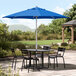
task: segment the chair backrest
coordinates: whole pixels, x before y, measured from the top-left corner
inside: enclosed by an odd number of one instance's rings
[[[14,48],[11,48],[12,53],[16,53],[15,52]]]
[[[43,49],[46,50],[50,50],[52,48],[49,46],[43,46]]]
[[[10,48],[12,52],[13,55],[16,56],[15,51],[15,49],[14,48]]]
[[[49,56],[51,47],[49,46],[43,46],[43,50],[48,50],[46,54],[44,54]]]
[[[29,52],[27,51],[25,51],[21,49],[22,55],[23,57],[27,55],[28,56],[29,56]]]
[[[64,56],[65,48],[63,48],[59,47],[58,50],[58,54],[61,54],[59,55]]]

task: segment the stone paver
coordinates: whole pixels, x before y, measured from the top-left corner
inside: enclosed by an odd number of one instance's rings
[[[49,69],[45,68],[47,69],[42,69],[39,71],[35,71],[33,72],[31,68],[29,74],[27,69],[23,69],[21,72],[21,69],[19,69],[19,72],[20,76],[76,76],[76,51],[66,51],[65,54],[65,56],[66,68],[64,68],[62,63],[63,63],[62,59],[61,58],[57,59],[59,60],[58,63],[59,61],[59,65],[58,69],[57,66],[55,70],[53,68],[53,64],[52,66],[51,65]],[[2,67],[4,68],[8,68],[6,67],[11,66],[11,61],[0,61],[0,65],[4,66]],[[22,59],[19,59],[17,63],[17,68],[22,68],[21,67],[22,63]],[[45,66],[47,66],[47,63],[46,65],[47,61],[47,58],[45,58]],[[53,63],[53,60],[51,60],[52,62]],[[12,71],[14,72],[13,68]]]

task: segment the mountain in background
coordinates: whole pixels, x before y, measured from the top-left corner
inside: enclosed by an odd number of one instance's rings
[[[30,28],[27,26],[19,24],[14,24],[16,25],[7,25],[10,27],[8,28],[9,32],[10,32],[14,30],[20,30],[24,32],[29,31],[30,31],[34,32],[35,30]]]

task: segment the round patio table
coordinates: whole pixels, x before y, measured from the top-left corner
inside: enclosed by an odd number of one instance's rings
[[[42,66],[43,69],[44,65],[44,52],[48,52],[48,54],[50,50],[38,49],[22,49],[22,51],[28,51],[30,53],[29,57],[30,56],[31,59],[31,51],[32,52],[41,52],[41,56]],[[30,60],[29,65],[30,67],[31,65],[31,60]],[[37,59],[36,61],[36,68],[37,66]]]

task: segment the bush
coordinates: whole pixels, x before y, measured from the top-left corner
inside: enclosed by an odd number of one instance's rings
[[[21,76],[19,74],[19,70],[15,71],[17,72],[12,71],[12,68],[11,67],[5,68],[3,69],[1,65],[0,68],[0,76]]]
[[[5,50],[0,50],[0,57],[6,57],[8,52]]]
[[[27,45],[27,49],[31,49],[30,48],[32,49],[36,49],[36,45]],[[37,48],[40,49],[41,48],[38,44]]]
[[[66,43],[61,43],[61,46],[68,46],[68,44]]]
[[[57,39],[61,39],[61,35],[53,34],[49,34],[46,39],[48,40]]]
[[[8,52],[7,55],[8,56],[13,56],[13,54],[11,50],[6,51]]]
[[[15,41],[13,44],[12,42],[11,48],[15,48],[16,49],[17,48],[22,49],[26,49],[26,45],[21,43],[16,43]]]
[[[52,46],[60,46],[56,43],[52,43],[51,47]]]
[[[3,49],[9,49],[11,46],[11,42],[6,41],[8,42],[1,42],[0,40],[0,47]]]
[[[59,45],[55,43],[54,45],[52,42],[51,48],[56,49],[58,49]]]
[[[76,44],[71,44],[69,45],[71,49],[76,50]]]
[[[15,55],[18,56],[22,56],[22,52],[18,49],[15,49]]]

